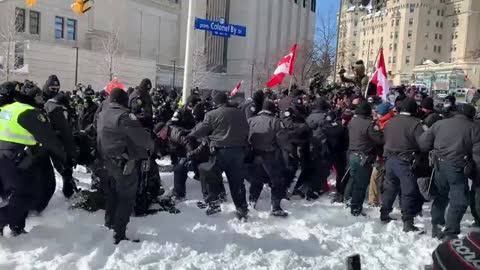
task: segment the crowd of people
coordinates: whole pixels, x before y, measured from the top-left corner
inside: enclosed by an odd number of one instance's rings
[[[186,200],[188,173],[193,172],[201,187],[203,199],[198,205],[208,216],[221,212],[221,204],[229,199],[221,175],[225,173],[238,219],[247,221],[249,209],[255,209],[263,189],[267,186],[271,189],[271,216],[285,218],[289,213],[282,208],[281,200],[297,198],[315,200],[330,190],[327,180],[333,171],[336,176],[335,192],[330,193],[332,203],[344,203],[353,216],[364,216],[363,206],[367,196],[370,207],[379,207],[381,223],[388,223],[395,219],[391,214],[395,201],[399,198],[404,232],[420,231],[414,224],[415,216],[422,215],[423,204],[432,200],[432,236],[443,240],[456,238],[460,233],[460,223],[469,205],[475,218],[476,225],[480,227],[480,192],[476,172],[480,164],[480,124],[475,121],[476,109],[473,105],[456,103],[455,97],[449,96],[436,105],[433,99],[413,88],[399,87],[390,93],[387,102],[375,96],[365,96],[362,84],[350,87],[321,87],[317,84],[309,89],[300,89],[295,86],[281,91],[257,90],[249,99],[239,101],[220,91],[204,97],[198,90],[193,90],[184,105],[176,91],[154,87],[149,79],[145,79],[135,88],[114,87],[97,92],[88,86],[71,92],[60,91],[60,80],[52,74],[41,89],[31,81],[3,83],[0,88],[0,194],[7,204],[0,208],[0,229],[8,225],[14,236],[25,233],[25,221],[30,211],[42,212],[55,192],[55,168],[63,179],[63,193],[67,199],[80,192],[72,175],[75,165],[85,165],[92,174],[92,188],[104,197],[105,226],[113,230],[115,244],[127,239],[126,229],[130,216],[152,214],[153,204],[166,204],[177,213],[174,204]],[[171,191],[164,190],[156,160],[162,156],[170,156],[173,167],[174,183]],[[248,193],[244,181],[249,183]]]

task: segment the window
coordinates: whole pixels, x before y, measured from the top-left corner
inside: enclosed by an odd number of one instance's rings
[[[445,10],[442,10],[441,12],[441,16],[444,16],[445,14]]]
[[[76,40],[76,29],[77,21],[73,19],[67,19],[67,40]]]
[[[25,32],[25,9],[17,8],[16,7],[15,14],[15,23],[16,31],[19,32]]]
[[[306,5],[306,1],[308,0],[303,0],[303,6],[305,9]]]
[[[413,32],[414,31],[410,30],[408,32],[408,37],[411,38],[413,34]]]
[[[397,49],[397,43],[395,43],[393,47],[394,47],[394,51],[398,50]]]
[[[435,36],[435,40],[439,39],[438,38],[438,34],[436,32]]]
[[[22,68],[24,65],[24,47],[22,43],[15,43],[15,53],[14,68],[17,69]]]
[[[415,5],[414,4],[410,4],[410,13],[413,13],[415,9]]]
[[[440,52],[441,54],[441,46],[438,46],[438,50],[437,48],[439,54]]]
[[[389,46],[389,50],[392,50],[393,46],[394,45],[390,43]]]
[[[40,33],[40,13],[35,11],[30,11],[29,14],[29,18],[30,18],[29,22],[30,28],[30,34],[37,35]]]
[[[392,61],[392,57],[389,57],[388,60],[389,65]]]
[[[395,23],[395,20],[392,20],[391,26],[393,27]]]
[[[399,26],[400,20],[398,18],[396,21],[396,26]]]
[[[439,39],[442,40],[442,34],[439,34]]]
[[[437,10],[437,16],[440,16],[441,12],[440,10]]]
[[[396,59],[395,55],[392,59],[392,63],[395,64],[396,64]]]
[[[354,31],[353,34],[353,36],[357,36],[357,31]]]
[[[407,49],[411,49],[411,43],[409,41],[407,44]]]
[[[414,20],[415,19],[411,18],[409,20],[409,25],[413,25]]]
[[[430,20],[427,20],[427,26],[431,25],[430,24]]]
[[[395,39],[399,38],[398,37],[398,31],[396,31],[395,34]]]
[[[410,56],[406,56],[405,64],[406,62],[406,64],[410,64]]]
[[[443,22],[440,22],[440,28],[443,28]]]
[[[311,10],[312,12],[316,12],[316,0],[312,0],[311,3]],[[357,23],[355,20],[355,25],[356,27]]]
[[[55,38],[58,39],[63,39],[64,37],[64,19],[65,18],[56,16],[55,19]]]
[[[437,20],[436,25],[437,29],[439,26],[439,22]]]
[[[294,0],[294,3],[297,3],[298,1],[299,0]]]

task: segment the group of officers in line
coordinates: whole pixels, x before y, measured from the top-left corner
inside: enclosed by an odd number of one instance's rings
[[[169,196],[178,203],[185,198],[188,172],[193,171],[201,184],[204,202],[198,204],[209,216],[221,211],[221,203],[227,200],[222,176],[225,172],[238,220],[247,220],[249,209],[254,209],[265,184],[271,187],[271,216],[284,218],[289,214],[281,208],[281,200],[298,196],[313,201],[328,190],[327,179],[333,168],[336,173],[336,192],[331,201],[347,204],[353,216],[364,216],[363,207],[369,185],[369,200],[373,206],[380,206],[381,220],[385,224],[395,219],[391,215],[395,200],[399,197],[404,232],[418,231],[413,219],[421,213],[427,196],[422,196],[423,187],[418,184],[418,178],[428,178],[428,193],[433,197],[432,212],[432,236],[442,239],[455,239],[460,232],[460,223],[470,202],[475,217],[478,203],[476,170],[480,164],[480,125],[474,121],[476,110],[469,104],[457,104],[450,98],[446,99],[442,111],[435,111],[432,98],[402,92],[390,104],[372,97],[366,99],[360,94],[345,92],[325,95],[320,91],[309,93],[296,89],[276,95],[271,91],[256,91],[250,99],[237,103],[223,91],[203,100],[197,91],[166,121],[155,122],[150,80],[144,79],[138,87],[129,91],[119,87],[108,90],[106,100],[90,109],[85,125],[80,129],[94,134],[97,162],[93,171],[100,179],[101,188],[106,197],[105,226],[114,230],[114,244],[127,240],[126,227],[136,204],[141,174],[148,172],[158,177],[157,189],[162,189],[155,160],[158,155],[170,154],[174,167],[174,186]],[[51,75],[42,90],[13,82],[6,82],[0,86],[0,140],[1,194],[9,203],[0,209],[0,227],[9,226],[13,236],[25,233],[25,220],[30,211],[43,212],[55,189],[54,167],[63,178],[63,193],[68,199],[78,190],[72,174],[83,146],[75,143],[73,129],[80,121],[73,123],[69,114],[69,98],[61,92],[58,77]],[[245,186],[245,179],[250,183],[248,198]],[[472,190],[467,179],[473,180]]]

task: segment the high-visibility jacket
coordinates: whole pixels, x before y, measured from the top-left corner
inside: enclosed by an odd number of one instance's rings
[[[15,143],[23,145],[28,145],[32,146],[37,144],[37,142],[32,134],[24,128],[18,123],[18,117],[24,112],[28,110],[34,110],[35,108],[29,105],[17,102],[10,104],[0,107],[0,141],[3,141]]]

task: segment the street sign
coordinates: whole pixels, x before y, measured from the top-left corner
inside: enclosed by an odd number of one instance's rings
[[[195,21],[195,29],[209,31],[215,36],[229,38],[232,36],[237,36],[244,37],[246,36],[247,28],[244,26],[229,24],[226,23],[224,18],[221,18],[216,21],[213,21],[204,19],[196,18]]]

